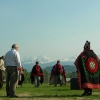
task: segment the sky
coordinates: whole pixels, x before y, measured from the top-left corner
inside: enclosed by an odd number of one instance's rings
[[[44,55],[50,58],[62,59],[70,57],[75,55],[78,56],[83,49],[86,40],[90,41],[91,43],[91,47],[97,55],[100,55],[100,0],[0,0],[0,41],[1,39],[0,46],[0,54],[1,56],[6,54],[6,52],[10,50],[12,45],[12,44],[16,43],[19,47],[19,51],[21,58],[26,57],[40,55]]]

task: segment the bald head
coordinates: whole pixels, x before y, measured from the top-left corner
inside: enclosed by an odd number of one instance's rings
[[[18,48],[19,48],[17,44],[13,44],[12,47],[12,49],[18,50]]]

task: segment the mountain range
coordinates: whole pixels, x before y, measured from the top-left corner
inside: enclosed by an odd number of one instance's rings
[[[49,72],[50,72],[53,65],[56,64],[56,63],[58,59],[55,59],[49,58],[45,56],[36,56],[34,57],[25,57],[21,59],[22,65],[26,70],[30,72],[31,71],[33,66],[34,66],[36,61],[38,61],[40,66],[43,68],[41,69],[48,69],[49,67]],[[67,68],[65,68],[66,70],[69,69],[69,71],[74,71],[75,69],[74,62],[76,58],[76,56],[72,56],[72,57],[65,59],[59,59],[61,64]]]

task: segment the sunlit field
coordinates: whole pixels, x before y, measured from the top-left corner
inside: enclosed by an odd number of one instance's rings
[[[18,98],[12,98],[6,97],[5,84],[4,85],[2,89],[0,91],[0,100],[100,100],[100,90],[93,90],[93,95],[91,96],[86,96],[82,97],[81,95],[83,92],[83,90],[70,90],[70,83],[66,83],[68,84],[65,86],[60,87],[58,84],[57,87],[55,87],[52,85],[50,86],[49,84],[46,83],[42,84],[39,88],[35,88],[34,85],[30,84],[23,84],[22,88],[19,84],[19,86],[16,90],[16,94],[18,95]]]

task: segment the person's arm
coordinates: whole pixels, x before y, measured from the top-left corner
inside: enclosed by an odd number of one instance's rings
[[[20,56],[18,52],[16,52],[15,55],[15,60],[18,68],[19,67],[23,67],[21,65]]]
[[[43,71],[41,67],[40,68],[40,72],[43,73]]]
[[[1,58],[0,60],[0,67],[4,66],[3,65],[3,62]]]
[[[0,67],[3,65],[2,60],[1,58],[0,61]]]

